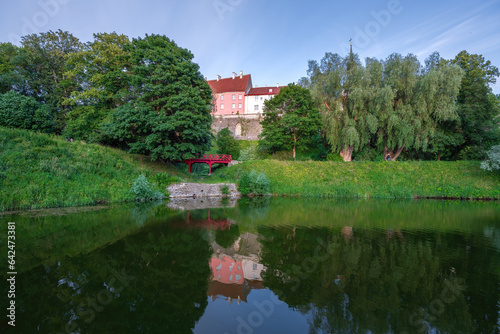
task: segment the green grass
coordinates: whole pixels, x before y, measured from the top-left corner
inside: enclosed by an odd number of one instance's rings
[[[500,174],[485,171],[480,169],[480,162],[470,161],[444,162],[353,162],[349,163],[339,162],[305,161],[290,161],[261,160],[245,162],[231,167],[218,170],[214,176],[222,176],[235,181],[241,172],[255,170],[259,172],[264,172],[271,181],[271,192],[276,195],[330,197],[399,198],[431,197],[442,198],[493,198],[500,199]]]
[[[151,183],[155,184],[155,189],[164,193],[166,187],[171,183],[189,177],[170,164],[150,161],[147,157],[129,154],[123,151],[80,141],[68,142],[61,137],[14,129],[0,128],[0,211],[11,210],[90,205],[98,203],[122,202],[134,200],[130,190],[133,180],[143,173]]]

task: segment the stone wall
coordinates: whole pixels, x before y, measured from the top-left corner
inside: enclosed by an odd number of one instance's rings
[[[216,133],[222,129],[227,127],[230,131],[234,138],[238,140],[259,140],[258,135],[262,132],[262,127],[260,123],[262,115],[225,115],[223,116],[215,116],[212,125],[212,130]]]
[[[179,184],[174,184],[170,185],[167,189],[170,195],[169,198],[198,198],[217,197],[221,197],[225,196],[222,192],[222,187],[227,186],[229,194],[226,196],[233,197],[237,197],[241,196],[237,189],[236,184],[228,183],[209,184],[189,183],[181,183]]]

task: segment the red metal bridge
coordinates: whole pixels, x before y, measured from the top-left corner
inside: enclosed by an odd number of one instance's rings
[[[196,158],[188,159],[184,159],[183,161],[188,164],[189,168],[189,173],[191,173],[191,167],[193,163],[207,163],[209,166],[209,176],[211,173],[211,166],[216,163],[229,164],[232,160],[231,155],[221,154],[204,154],[201,158],[197,153]]]

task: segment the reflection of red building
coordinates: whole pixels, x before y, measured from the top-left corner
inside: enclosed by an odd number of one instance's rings
[[[244,280],[243,266],[241,261],[236,261],[225,255],[222,259],[215,257],[210,258],[210,267],[212,272],[212,276],[211,280],[220,282],[226,284],[243,284]]]
[[[237,261],[226,255],[223,255],[222,259],[215,256],[211,258],[209,264],[212,273],[210,281],[208,286],[207,295],[213,299],[222,298],[227,299],[230,303],[236,299],[238,304],[242,301],[247,302],[246,298],[252,289],[263,289],[264,287],[260,273],[264,269],[262,265],[246,259],[242,261]]]

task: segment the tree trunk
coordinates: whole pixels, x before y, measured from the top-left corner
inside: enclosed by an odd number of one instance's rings
[[[439,152],[437,155],[437,161],[441,161],[441,155]]]
[[[340,151],[340,154],[343,159],[345,162],[349,162],[353,160],[352,159],[353,146],[347,146],[347,147]]]
[[[296,158],[296,142],[297,140],[295,130],[294,133],[294,138],[293,153],[293,159],[295,162]]]
[[[392,149],[390,151],[385,145],[383,152],[384,160],[388,161],[389,160],[388,157],[388,155],[391,161],[396,161],[399,156],[402,152],[404,148],[404,145],[403,145],[397,149],[395,153]]]

